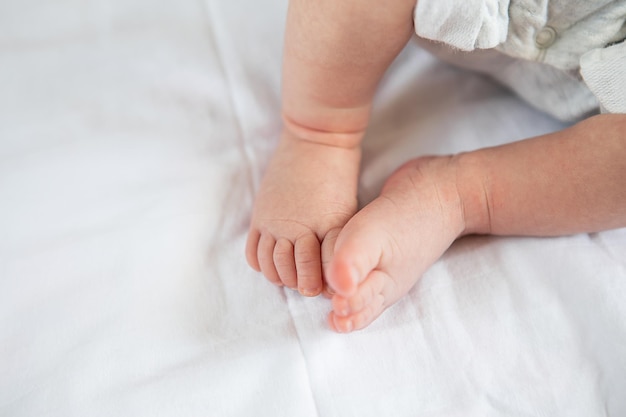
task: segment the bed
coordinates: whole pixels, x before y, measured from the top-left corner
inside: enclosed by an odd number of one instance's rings
[[[273,286],[246,265],[243,253],[253,197],[279,132],[280,63],[286,0],[189,0],[30,1],[0,2],[0,416],[560,416],[626,416],[626,229],[556,238],[468,237],[457,241],[400,302],[365,330],[346,335],[331,332],[325,322],[330,302],[322,297],[308,298]],[[534,110],[489,79],[447,66],[411,43],[391,67],[377,96],[371,128],[365,141],[360,192],[362,205],[376,196],[386,176],[407,159],[419,155],[457,152],[513,141],[559,129],[564,125]]]

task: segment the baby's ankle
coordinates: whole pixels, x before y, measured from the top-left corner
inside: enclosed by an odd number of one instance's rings
[[[427,157],[421,158],[423,173],[425,177],[425,182],[434,188],[439,206],[441,208],[448,233],[455,238],[461,236],[466,228],[466,224],[465,213],[463,203],[463,196],[460,192],[458,181],[458,167],[453,156],[438,156],[436,157]]]
[[[364,136],[366,127],[366,122],[355,123],[348,120],[345,124],[333,123],[304,123],[292,117],[285,113],[283,113],[284,130],[293,136],[306,141],[318,144],[348,149],[352,149],[360,147],[361,142]]]
[[[464,227],[463,235],[476,234],[491,234],[492,203],[489,188],[489,179],[483,169],[483,163],[476,152],[469,152],[456,155],[452,159],[455,167],[457,188],[461,199],[463,209]]]
[[[443,224],[442,235],[453,240],[464,234],[466,228],[462,196],[459,191],[457,169],[454,156],[425,156],[411,160],[402,166],[388,178],[381,193],[392,199],[396,198],[406,201],[416,209],[423,211],[429,215],[438,215]],[[404,198],[411,190],[417,198],[408,200]],[[407,188],[407,182],[411,186]]]

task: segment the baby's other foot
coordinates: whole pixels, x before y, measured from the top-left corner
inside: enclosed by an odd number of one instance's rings
[[[456,186],[456,176],[451,157],[431,157],[417,159],[405,164],[388,178],[380,196],[351,218],[337,237],[327,279],[335,294],[332,298],[332,311],[329,316],[329,324],[335,331],[348,332],[366,327],[386,309],[407,293],[422,275],[444,252],[464,230],[463,210]]]
[[[360,148],[346,148],[324,145],[300,139],[288,133],[284,133],[267,170],[256,198],[246,249],[247,262],[255,269],[262,272],[268,280],[277,285],[284,285],[308,296],[316,296],[322,292],[324,285],[322,275],[322,259],[327,250],[322,253],[321,245],[329,231],[342,228],[356,211],[357,205],[356,193],[360,154]]]

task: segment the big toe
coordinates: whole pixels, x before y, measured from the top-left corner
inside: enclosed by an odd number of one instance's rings
[[[383,252],[382,239],[377,229],[372,228],[368,224],[371,217],[367,206],[349,221],[339,235],[335,244],[334,256],[329,266],[327,279],[330,287],[339,295],[345,297],[352,297],[356,292],[358,287],[379,264]]]
[[[246,259],[250,267],[259,272],[262,271],[258,260],[257,254],[258,246],[260,238],[260,233],[255,229],[251,228],[248,234],[245,251]]]

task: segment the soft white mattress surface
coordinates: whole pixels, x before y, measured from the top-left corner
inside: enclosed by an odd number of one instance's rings
[[[466,238],[456,243],[406,297],[366,330],[347,335],[333,334],[325,323],[329,300],[303,298],[291,291],[275,288],[247,266],[243,256],[246,230],[255,191],[279,131],[279,79],[285,0],[214,0],[6,1],[0,2],[0,416],[12,416],[625,416],[626,408],[626,229],[558,238]],[[530,108],[487,79],[446,66],[411,45],[396,62],[382,85],[365,151],[360,197],[364,203],[375,197],[385,177],[404,160],[421,154],[454,152],[511,141],[557,129],[560,124]]]

